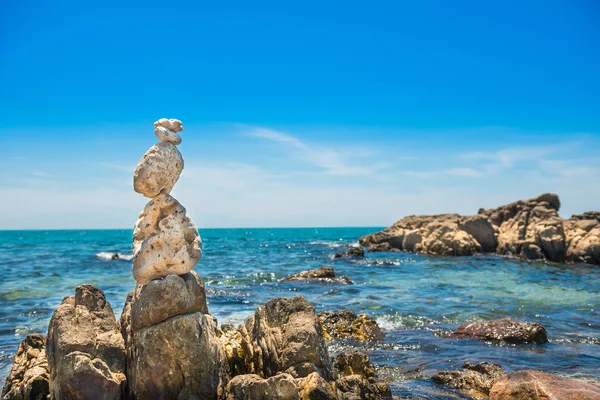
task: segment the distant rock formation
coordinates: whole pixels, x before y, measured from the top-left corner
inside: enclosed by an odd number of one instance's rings
[[[463,216],[456,214],[446,214],[427,216],[408,216],[382,231],[359,238],[359,243],[370,251],[405,251],[435,255],[454,256],[464,256],[487,252],[520,257],[535,260],[541,259],[556,262],[585,262],[593,264],[600,264],[600,212],[590,212],[574,216],[567,220],[559,217],[560,200],[556,194],[545,194],[529,200],[519,201],[493,209],[480,209],[477,216]]]

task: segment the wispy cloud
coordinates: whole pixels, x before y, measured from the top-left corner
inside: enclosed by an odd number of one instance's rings
[[[247,136],[267,140],[285,145],[290,149],[296,158],[313,166],[321,169],[323,173],[330,175],[369,175],[386,168],[391,164],[383,162],[375,162],[371,160],[367,151],[362,154],[356,150],[345,152],[332,147],[319,145],[313,145],[305,142],[292,135],[264,128],[255,128],[245,133]],[[366,156],[370,159],[365,160]]]

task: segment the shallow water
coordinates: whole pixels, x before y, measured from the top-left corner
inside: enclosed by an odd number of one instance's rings
[[[391,381],[394,394],[410,398],[430,399],[461,398],[460,393],[447,391],[427,379],[438,370],[458,368],[465,361],[487,361],[500,363],[507,371],[529,368],[600,383],[600,267],[582,265],[564,266],[530,263],[494,256],[438,258],[402,253],[374,253],[362,259],[332,260],[331,255],[351,245],[357,238],[379,228],[309,228],[301,229],[201,229],[205,254],[196,269],[206,283],[210,311],[222,323],[240,323],[259,305],[274,297],[304,295],[320,311],[344,307],[374,316],[386,331],[386,339],[382,343],[369,345],[346,342],[332,344],[331,351],[335,353],[347,346],[364,346],[378,367],[380,376]],[[30,332],[46,332],[48,322],[55,307],[81,283],[90,283],[104,290],[118,317],[128,291],[134,288],[130,260],[110,260],[103,251],[131,255],[131,230],[91,230],[87,231],[0,231],[0,379],[6,378],[19,341]],[[442,336],[465,321],[502,318],[508,316],[542,323],[548,331],[550,343],[543,345],[506,346],[479,341],[450,339]],[[346,286],[330,283],[278,282],[282,278],[302,270],[318,268],[324,265],[332,265],[337,274],[348,276],[356,285]],[[377,265],[382,260],[390,261],[384,265]]]

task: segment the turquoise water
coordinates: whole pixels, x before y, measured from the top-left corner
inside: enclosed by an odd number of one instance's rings
[[[401,253],[374,253],[362,259],[332,260],[330,256],[355,242],[357,238],[379,228],[320,228],[312,229],[201,229],[205,254],[196,269],[206,283],[210,311],[222,323],[240,323],[259,305],[274,297],[303,295],[313,303],[318,311],[344,307],[374,316],[387,332],[385,342],[361,346],[367,350],[378,367],[380,376],[390,380],[395,394],[415,398],[457,398],[426,378],[438,370],[457,368],[466,360],[498,362],[508,371],[529,368],[600,382],[600,267],[582,265],[564,266],[529,263],[493,256],[454,258],[437,258]],[[30,332],[46,332],[49,319],[55,307],[81,283],[89,283],[103,288],[118,317],[128,291],[134,288],[130,261],[104,259],[98,255],[105,251],[131,255],[131,230],[90,230],[86,231],[0,231],[0,379],[6,378],[19,341]],[[508,316],[541,323],[547,328],[550,340],[546,345],[505,346],[478,341],[449,339],[442,335],[468,320],[501,318]],[[346,275],[356,283],[351,286],[322,283],[296,282],[278,282],[282,278],[302,270],[318,268],[325,265],[332,265],[338,275]],[[346,342],[333,345],[331,349],[334,353],[355,343]]]

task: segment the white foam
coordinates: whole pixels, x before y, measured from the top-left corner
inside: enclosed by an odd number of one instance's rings
[[[110,252],[101,252],[95,255],[97,257],[104,260],[119,260],[130,261],[134,258],[132,254],[125,254]]]

